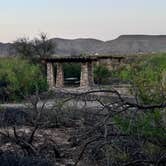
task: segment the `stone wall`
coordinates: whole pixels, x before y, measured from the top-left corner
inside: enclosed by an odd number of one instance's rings
[[[124,64],[124,60],[122,59],[123,60],[117,59],[100,59],[97,63],[97,64],[101,64],[105,66],[111,71],[111,70],[115,70],[122,67]]]
[[[50,91],[52,89],[53,89],[55,84],[54,75],[53,63],[47,63],[47,79]]]
[[[80,86],[83,87],[87,87],[95,85],[94,84],[93,70],[93,66],[92,62],[84,62],[86,63],[82,63],[81,66],[81,71]]]
[[[58,88],[64,87],[64,78],[63,65],[62,63],[57,63],[57,69],[56,82],[56,87],[60,87]]]

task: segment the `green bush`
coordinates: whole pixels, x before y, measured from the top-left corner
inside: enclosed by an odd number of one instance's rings
[[[160,103],[165,100],[164,93],[166,89],[166,75],[163,74],[166,73],[166,54],[155,54],[157,55],[153,55],[142,58],[142,60],[138,62],[130,64],[129,64],[119,71],[117,71],[117,73],[118,77],[133,84],[136,88],[137,90],[137,94],[140,98],[143,103]]]
[[[96,83],[101,84],[107,82],[110,75],[111,74],[109,70],[106,66],[102,65],[96,65],[94,68],[94,78]]]
[[[0,60],[0,92],[1,102],[2,100],[4,101],[8,100],[10,101],[19,100],[23,98],[23,96],[30,95],[34,93],[37,89],[40,92],[45,90],[47,89],[47,85],[46,80],[43,75],[39,66],[30,63],[26,60],[24,60],[17,58],[6,58]]]

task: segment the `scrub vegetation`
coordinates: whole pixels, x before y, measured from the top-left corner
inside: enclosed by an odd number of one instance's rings
[[[45,69],[38,59],[27,56],[21,56],[21,58],[6,58],[0,61],[0,96],[1,102],[16,101],[26,98],[26,107],[16,108],[1,107],[0,116],[0,162],[2,166],[6,166],[24,165],[28,166],[33,165],[52,166],[56,165],[91,166],[97,165],[102,166],[165,166],[166,162],[166,71],[166,54],[156,54],[137,58],[115,71],[110,71],[104,66],[100,65],[95,67],[94,73],[97,84],[103,84],[110,77],[116,77],[121,81],[130,84],[131,96],[122,96],[119,92],[112,88],[95,90],[74,94],[69,92],[66,94],[58,91],[54,92],[41,93],[47,90],[47,86],[45,73]],[[65,77],[80,77],[80,65],[64,65]],[[38,45],[33,45],[33,51],[36,50]],[[40,55],[37,50],[35,55]]]
[[[22,99],[26,96],[32,95],[37,91],[42,92],[47,90],[47,86],[46,79],[43,74],[41,70],[41,66],[33,64],[27,60],[19,58],[5,58],[0,61],[0,98],[1,102],[5,102],[18,101]]]

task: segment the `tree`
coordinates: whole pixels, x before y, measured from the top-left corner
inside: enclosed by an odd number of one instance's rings
[[[32,41],[33,45],[32,43],[34,50],[34,51],[37,57],[38,56],[40,58],[48,57],[54,53],[54,52],[55,47],[51,40],[48,40],[47,35],[46,33],[41,33],[40,36],[40,38],[36,38]]]
[[[16,53],[22,57],[25,57],[29,59],[33,58],[34,54],[33,46],[32,41],[29,41],[29,39],[24,37],[25,38],[20,38],[14,42],[14,47],[16,51]]]
[[[32,40],[27,39],[29,38],[21,38],[14,42],[14,47],[16,50],[17,54],[25,58],[27,58],[33,61],[34,60],[38,60],[36,59],[47,57],[54,53],[55,46],[54,45],[51,40],[48,40],[47,35],[48,34],[42,33],[41,33],[39,38],[35,38]]]

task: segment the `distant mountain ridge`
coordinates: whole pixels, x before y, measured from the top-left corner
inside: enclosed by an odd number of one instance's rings
[[[72,40],[68,39],[56,38],[49,39],[54,43],[55,47],[55,54],[64,55],[70,55],[91,54],[102,54],[110,55],[108,54],[120,55],[124,55],[129,54],[127,55],[135,54],[139,54],[159,52],[166,52],[166,35],[122,35],[117,38],[113,40],[107,41],[103,41],[95,39],[87,38],[72,39]],[[3,44],[5,43],[0,43],[0,56],[13,56],[14,52],[13,48],[13,44],[11,43]]]

